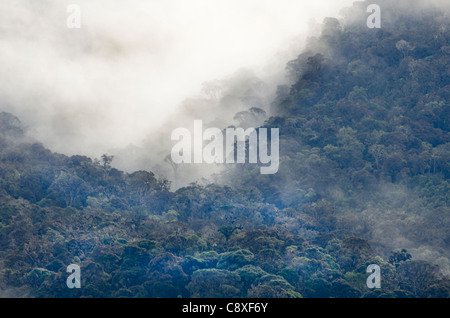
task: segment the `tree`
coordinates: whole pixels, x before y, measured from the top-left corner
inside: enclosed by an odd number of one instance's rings
[[[187,286],[191,297],[210,298],[230,298],[239,296],[240,292],[240,276],[236,273],[221,269],[204,269],[195,271],[192,275],[190,283]]]
[[[244,250],[240,249],[235,251],[223,253],[218,258],[217,268],[222,269],[235,270],[241,267],[246,265],[251,264],[254,258],[254,254],[248,250],[242,249]]]
[[[306,80],[311,81],[317,80],[318,76],[324,65],[325,59],[325,57],[320,53],[318,53],[313,56],[308,57],[306,62],[307,66],[308,66],[307,71],[302,77],[302,79]]]
[[[55,193],[63,198],[66,206],[70,207],[74,205],[80,207],[85,204],[86,200],[92,189],[84,180],[77,176],[71,174],[64,171],[61,171],[58,177],[56,178],[48,189],[48,193]]]
[[[411,254],[408,253],[406,249],[402,249],[401,251],[392,251],[389,257],[389,262],[397,267],[401,264],[400,263],[408,260],[412,258]]]
[[[402,54],[404,58],[407,56],[408,56],[409,52],[413,50],[414,48],[414,46],[409,43],[410,42],[403,40],[401,40],[396,43],[396,47]]]
[[[439,270],[438,266],[422,260],[408,260],[403,262],[398,266],[397,271],[399,282],[400,287],[407,290],[411,291],[416,297],[422,298],[427,297],[427,290],[432,286],[439,283]]]
[[[128,176],[128,184],[132,192],[132,198],[135,204],[140,205],[144,205],[146,199],[151,192],[157,188],[157,180],[152,172],[143,171],[137,171]]]
[[[102,164],[105,169],[110,169],[111,167],[111,162],[113,161],[114,157],[115,156],[104,154],[101,156],[102,162]]]
[[[223,225],[217,230],[225,236],[227,249],[228,251],[228,244],[229,240],[233,234],[237,229],[235,226],[227,225]]]

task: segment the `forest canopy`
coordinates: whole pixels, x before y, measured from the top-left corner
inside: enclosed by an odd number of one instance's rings
[[[448,12],[435,7],[423,8],[411,5],[407,11],[404,2],[378,1],[386,14],[381,28],[368,29],[366,23],[368,2],[364,0],[343,11],[344,19],[328,18],[323,21],[320,35],[309,39],[305,49],[285,67],[292,83],[280,86],[263,127],[280,129],[280,165],[277,174],[261,175],[257,165],[232,165],[222,173],[218,182],[206,184],[196,183],[174,190],[169,180],[150,171],[125,172],[114,168],[114,155],[106,154],[99,159],[78,155],[69,156],[52,152],[41,143],[31,140],[19,119],[10,113],[0,113],[0,296],[37,297],[242,297],[269,298],[333,297],[342,298],[376,297],[389,298],[418,297],[450,297],[450,212],[449,207],[450,179],[450,38]],[[82,289],[68,289],[66,267],[71,264],[80,264]],[[366,268],[376,263],[381,269],[382,288],[368,289]],[[235,114],[243,125],[250,114],[265,115],[264,110],[255,109]]]

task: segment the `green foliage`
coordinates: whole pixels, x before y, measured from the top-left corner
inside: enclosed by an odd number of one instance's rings
[[[230,271],[221,269],[206,269],[202,270],[199,270],[193,273],[191,281],[187,287],[191,297],[225,298],[238,296],[240,292],[238,288],[240,281],[239,275]]]
[[[385,12],[396,9],[397,15],[384,16],[382,30],[371,30],[366,27],[365,1],[346,10],[344,23],[330,17],[324,21],[322,34],[309,40],[305,50],[286,67],[291,83],[279,87],[264,127],[280,128],[280,168],[276,175],[261,175],[254,165],[235,165],[219,176],[219,184],[194,184],[172,191],[168,180],[148,171],[123,172],[113,168],[113,156],[104,154],[99,160],[77,155],[69,157],[51,152],[42,145],[23,138],[25,132],[19,120],[11,114],[0,112],[0,289],[21,291],[19,296],[42,297],[294,297],[396,297],[450,297],[449,227],[450,153],[449,115],[450,85],[450,33],[441,31],[449,27],[445,12],[437,10],[402,11],[395,1],[380,0]],[[66,266],[75,263],[81,265],[83,286],[82,290],[70,290],[65,286]],[[257,106],[234,117],[244,126],[265,120],[266,112]],[[368,290],[366,267],[377,263],[381,267],[382,290]]]
[[[239,250],[224,253],[220,255],[218,259],[217,268],[222,269],[234,270],[243,266],[251,263],[254,258],[254,254],[247,250],[243,250],[239,249]]]

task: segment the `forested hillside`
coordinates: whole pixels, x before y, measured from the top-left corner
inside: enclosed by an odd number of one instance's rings
[[[168,180],[147,171],[128,173],[113,168],[113,157],[106,155],[98,159],[53,153],[40,143],[31,140],[18,118],[9,113],[0,113],[0,296],[39,297],[399,297],[450,297],[450,212],[449,208],[450,172],[450,38],[448,14],[445,10],[417,8],[380,1],[385,13],[381,29],[369,29],[366,25],[366,1],[345,10],[345,20],[327,18],[323,23],[321,36],[310,39],[304,51],[286,66],[293,85],[280,86],[265,127],[280,128],[280,169],[275,175],[261,175],[257,165],[232,165],[221,174],[221,183],[205,185],[195,184],[173,191]],[[368,289],[366,267],[374,263],[381,267],[381,289]],[[80,264],[82,289],[69,289],[66,285],[69,264]]]

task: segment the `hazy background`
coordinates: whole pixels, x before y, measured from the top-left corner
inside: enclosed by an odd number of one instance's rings
[[[97,158],[104,153],[116,154],[115,165],[126,170],[153,168],[156,159],[151,160],[150,153],[163,161],[165,152],[170,151],[170,136],[168,126],[184,125],[182,118],[203,116],[212,123],[220,117],[224,125],[238,111],[246,109],[248,105],[232,99],[224,100],[224,96],[245,95],[244,86],[253,85],[253,95],[260,95],[261,108],[283,78],[284,64],[299,53],[307,35],[317,30],[317,25],[327,16],[339,16],[339,10],[352,4],[353,0],[322,0],[310,1],[288,0],[152,0],[148,1],[129,0],[63,1],[1,0],[0,5],[0,111],[7,111],[17,115],[29,129],[30,134],[52,150],[66,154],[82,154]],[[73,2],[81,7],[81,29],[67,29],[67,6]],[[219,104],[222,114],[213,108]]]

